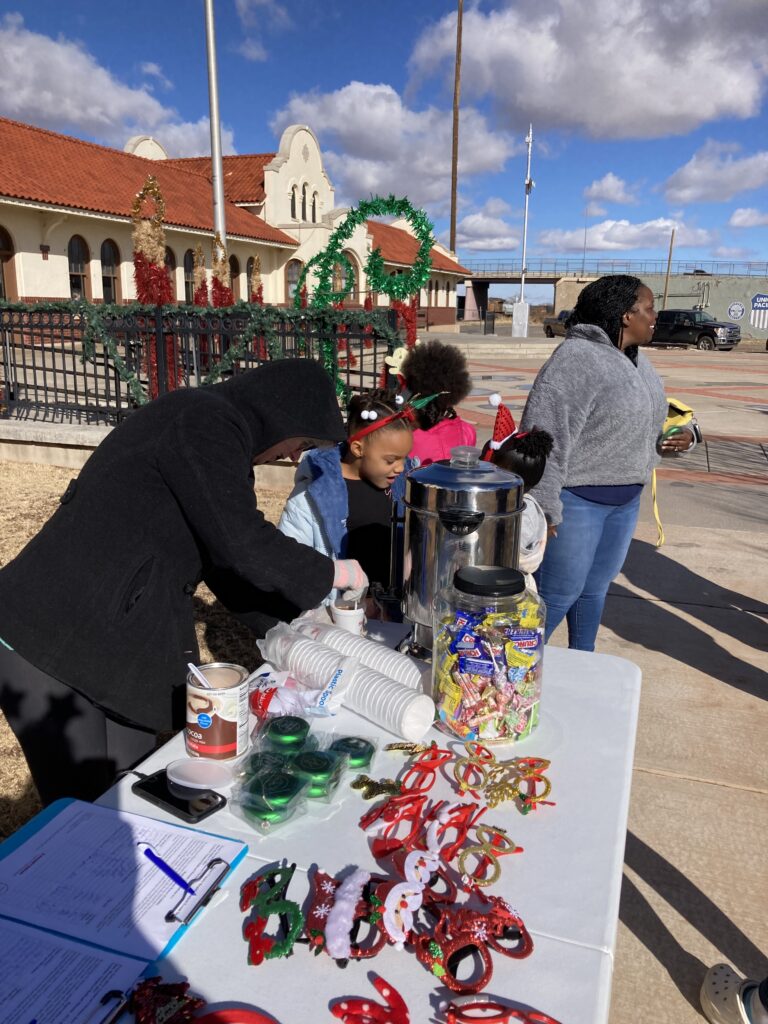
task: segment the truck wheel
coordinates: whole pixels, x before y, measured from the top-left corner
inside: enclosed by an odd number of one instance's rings
[[[554,336],[554,332],[551,326],[547,325],[544,330],[545,336],[549,338],[553,338]]]
[[[697,349],[707,351],[713,350],[715,347],[714,342],[708,335],[702,335],[697,340]]]

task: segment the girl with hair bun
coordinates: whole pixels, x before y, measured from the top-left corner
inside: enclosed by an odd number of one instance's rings
[[[381,389],[352,397],[348,406],[347,439],[339,446],[307,452],[297,470],[294,488],[287,501],[278,527],[284,534],[333,558],[357,560],[371,583],[389,587],[392,504],[404,486],[404,470],[410,467],[408,456],[412,446],[415,411],[392,391]],[[328,604],[335,596],[334,590],[324,600]]]
[[[538,569],[543,559],[547,540],[548,525],[544,512],[534,497],[528,493],[542,478],[548,457],[552,451],[553,439],[548,432],[534,427],[525,433],[519,431],[509,410],[503,403],[499,394],[489,396],[489,403],[497,409],[492,438],[484,445],[482,459],[520,476],[523,482],[524,498],[522,516],[518,568],[526,574],[526,586],[535,591],[536,585],[532,574]]]
[[[450,458],[451,449],[458,446],[474,446],[476,442],[476,429],[456,413],[455,406],[466,398],[472,389],[472,382],[463,353],[454,346],[433,340],[417,345],[411,349],[402,364],[400,374],[409,393],[413,395],[436,395],[435,399],[417,413],[417,428],[414,432],[411,456],[416,466]]]

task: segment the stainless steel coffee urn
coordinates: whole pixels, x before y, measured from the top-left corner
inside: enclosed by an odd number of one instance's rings
[[[405,616],[414,625],[413,646],[431,652],[433,603],[438,592],[452,581],[454,572],[465,565],[489,565],[517,568],[519,553],[520,516],[523,503],[523,485],[520,477],[481,460],[479,448],[459,447],[453,449],[450,460],[436,462],[414,470],[406,477],[403,588],[403,609]]]

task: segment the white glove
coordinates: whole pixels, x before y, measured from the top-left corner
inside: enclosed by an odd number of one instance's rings
[[[341,591],[345,600],[351,602],[360,600],[368,587],[369,581],[359,562],[353,559],[340,559],[335,561],[334,587]]]

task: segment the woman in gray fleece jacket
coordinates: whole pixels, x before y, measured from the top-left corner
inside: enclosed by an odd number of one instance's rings
[[[661,432],[668,406],[661,380],[648,359],[637,349],[651,341],[656,318],[653,294],[639,279],[621,274],[597,279],[582,290],[570,319],[566,339],[544,365],[535,379],[521,420],[522,432],[538,426],[551,434],[555,442],[541,481],[531,492],[543,509],[550,524],[551,536],[536,579],[547,608],[546,639],[567,616],[570,648],[593,651],[608,587],[623,565],[638,517],[641,492],[661,454],[687,451],[696,440],[688,430],[662,441]]]

